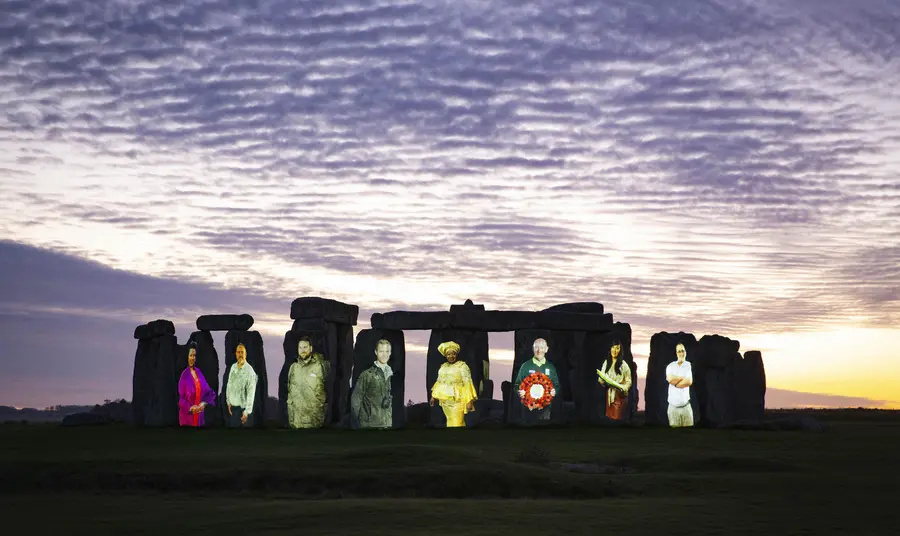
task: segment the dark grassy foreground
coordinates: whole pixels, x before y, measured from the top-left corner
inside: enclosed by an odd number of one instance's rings
[[[829,426],[824,432],[567,428],[534,430],[496,429],[359,432],[329,430],[311,431],[148,430],[120,426],[65,428],[54,425],[0,425],[0,512],[12,534],[245,534],[325,534],[334,533],[464,535],[510,533],[643,534],[900,534],[900,412],[842,411],[814,415]]]

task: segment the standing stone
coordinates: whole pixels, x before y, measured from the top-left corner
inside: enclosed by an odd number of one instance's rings
[[[136,426],[178,426],[178,409],[176,363],[178,348],[177,339],[174,334],[174,325],[168,320],[157,320],[136,328],[135,336],[138,340],[133,375],[133,392],[132,403]]]
[[[575,369],[571,360],[573,333],[578,333],[548,330],[529,330],[515,331],[515,351],[507,404],[507,423],[523,426],[562,423],[566,421],[566,413],[563,402],[573,400],[573,382]],[[559,382],[556,387],[556,394],[549,408],[530,410],[523,405],[518,393],[520,385],[516,380],[523,365],[528,363],[534,356],[533,345],[537,338],[543,338],[549,347],[545,358],[556,370]]]
[[[485,379],[482,380],[482,388],[480,394],[479,399],[488,400],[492,400],[494,392],[494,384],[493,380],[489,379],[489,370],[487,367],[485,370]]]
[[[339,324],[356,325],[358,317],[359,310],[358,306],[344,303],[335,300],[316,297],[302,297],[292,301],[290,319],[313,319],[320,318],[327,321]]]
[[[511,390],[511,381],[502,381],[501,384],[501,391],[503,403],[503,417],[502,422],[506,425],[509,421],[510,396]]]
[[[613,323],[611,314],[605,313],[603,304],[596,302],[575,302],[555,305],[541,311],[552,313],[575,313],[581,315],[592,315],[604,319],[608,328],[604,331],[556,331],[552,336],[556,342],[556,360],[561,361],[561,354],[565,354],[565,360],[568,370],[566,376],[562,378],[565,395],[564,402],[567,407],[572,406],[574,422],[589,423],[605,420],[605,399],[600,395],[601,387],[597,381],[596,369],[608,353],[613,331],[619,331],[618,336],[622,340],[623,354],[631,367],[633,361],[630,357],[630,325],[619,323]],[[636,408],[636,386],[629,398],[629,403]],[[513,399],[517,398],[516,393],[511,390]],[[553,344],[549,353],[553,354]]]
[[[391,385],[392,409],[392,428],[401,428],[405,426],[406,422],[405,391],[405,340],[403,331],[392,330],[366,329],[361,331],[357,334],[353,357],[350,396],[357,385],[358,378],[362,372],[374,366],[376,346],[379,340],[386,339],[391,343],[391,356],[388,363],[392,370]],[[350,414],[350,406],[348,398],[348,422],[351,428],[359,428],[359,423],[354,415]]]
[[[266,364],[262,337],[258,331],[251,331],[231,330],[226,333],[225,340],[225,369],[219,399],[220,408],[223,419],[228,420],[227,393],[228,378],[231,368],[236,362],[235,352],[239,343],[243,343],[247,351],[247,361],[252,367],[257,376],[257,384],[253,410],[253,426],[260,429],[265,425],[266,413],[265,408],[268,395],[268,386]]]
[[[132,407],[135,426],[147,426],[147,415],[151,413],[152,387],[151,376],[155,374],[155,351],[151,350],[153,343],[148,339],[139,339],[134,359],[132,384],[133,388]]]
[[[603,304],[596,302],[574,302],[572,303],[558,304],[545,309],[543,311],[553,311],[603,315],[604,313],[604,308]]]
[[[430,400],[432,388],[437,379],[439,369],[446,361],[445,357],[437,350],[439,344],[449,341],[454,341],[460,345],[460,353],[457,359],[465,361],[469,368],[476,391],[483,386],[485,364],[488,360],[488,332],[467,330],[447,329],[432,331],[428,348],[426,368],[426,396]],[[430,416],[429,421],[433,427],[441,428],[446,427],[446,418],[437,401],[434,406],[430,408]],[[475,405],[475,411],[465,414],[465,423],[468,428],[475,425],[479,422],[480,404],[476,400]]]
[[[761,352],[753,350],[745,352],[743,358],[739,361],[735,376],[736,377],[737,419],[742,421],[761,422],[764,418],[765,407],[766,377]]]
[[[296,319],[291,329],[285,335],[283,346],[284,354],[284,362],[279,375],[279,396],[280,420],[283,427],[290,427],[287,409],[288,395],[288,378],[290,366],[298,360],[298,343],[301,338],[308,337],[313,344],[313,353],[320,353],[330,365],[329,376],[325,381],[326,402],[324,426],[328,426],[340,419],[341,413],[336,412],[335,407],[341,407],[335,396],[340,394],[340,384],[338,360],[339,347],[338,342],[338,325],[320,318]]]
[[[336,358],[336,372],[333,377],[335,382],[333,389],[335,394],[332,409],[335,422],[338,422],[349,413],[350,392],[352,383],[354,379],[353,374],[355,355],[353,326],[346,324],[337,324],[336,329],[337,353]]]
[[[228,331],[232,330],[247,331],[253,326],[254,320],[252,316],[248,314],[244,314],[236,315],[230,314],[228,315],[203,315],[197,318],[196,323],[197,329],[201,331]]]
[[[689,388],[689,392],[693,414],[696,422],[699,418],[699,406],[697,393],[698,373],[695,365],[697,340],[693,334],[681,332],[677,333],[660,332],[655,334],[651,337],[645,388],[645,414],[646,424],[651,425],[669,426],[668,413],[668,389],[669,385],[666,379],[666,369],[672,362],[677,361],[676,346],[680,343],[684,345],[687,353],[686,361],[692,364],[693,385]]]
[[[718,335],[705,335],[698,341],[692,366],[696,365],[693,371],[700,413],[699,425],[707,427],[723,427],[732,424],[736,418],[735,389],[735,374],[736,364],[741,358],[739,351],[740,342]]]
[[[151,339],[158,336],[167,335],[175,335],[175,330],[174,323],[168,320],[162,319],[158,319],[142,325],[137,326],[134,333],[134,338],[139,340],[144,339]]]
[[[155,338],[158,342],[157,361],[158,367],[156,372],[155,383],[160,394],[158,419],[155,425],[160,426],[178,426],[178,401],[177,386],[178,376],[175,369],[178,342],[176,335],[164,335]]]

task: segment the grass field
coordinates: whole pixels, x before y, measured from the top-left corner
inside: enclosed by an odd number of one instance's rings
[[[14,534],[163,534],[185,531],[189,534],[451,534],[455,536],[505,533],[622,534],[900,534],[900,412],[837,411],[814,414],[828,427],[821,432],[585,428],[359,431],[218,430],[136,429],[125,426],[66,428],[54,425],[0,425],[1,513]]]

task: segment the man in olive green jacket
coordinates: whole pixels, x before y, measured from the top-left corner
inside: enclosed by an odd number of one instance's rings
[[[326,406],[326,381],[330,368],[329,362],[319,353],[313,353],[312,342],[306,337],[302,337],[298,343],[298,360],[290,366],[288,376],[288,385],[287,410],[290,427],[295,428],[318,428],[323,426],[325,420]]]
[[[393,372],[388,363],[391,353],[391,343],[385,339],[380,339],[376,345],[375,353],[377,358],[373,365],[362,372],[356,381],[351,398],[351,427],[356,428],[392,428],[392,408],[391,379]]]

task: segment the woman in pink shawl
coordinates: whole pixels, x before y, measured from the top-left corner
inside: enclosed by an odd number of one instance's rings
[[[200,370],[195,367],[196,361],[196,343],[192,342],[189,347],[188,360],[188,366],[181,374],[178,386],[179,402],[179,425],[197,427],[204,426],[204,412],[207,406],[215,403],[216,394],[210,387]]]

